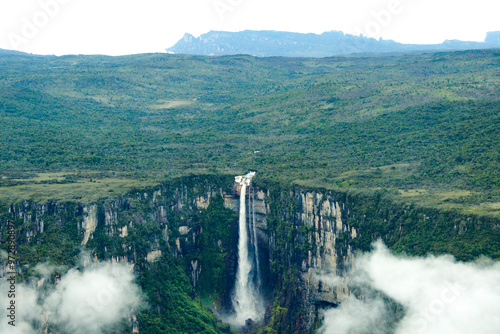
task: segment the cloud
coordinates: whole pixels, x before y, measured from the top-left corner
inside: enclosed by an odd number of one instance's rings
[[[44,263],[38,263],[34,268],[35,271],[39,273],[42,277],[47,278],[51,276],[54,272],[59,271],[63,271],[68,268],[65,266],[56,266],[46,262]]]
[[[2,319],[0,323],[0,333],[23,334],[27,334],[36,333],[32,326],[32,321],[36,321],[42,319],[42,308],[37,303],[38,294],[36,290],[26,285],[16,285],[15,312],[15,327],[8,324],[8,322],[12,320],[8,318],[10,311],[6,309],[10,306],[10,302],[12,299],[8,298],[10,287],[10,283],[3,277],[0,284],[0,301],[2,308]]]
[[[320,274],[317,274],[312,277],[317,281],[321,282],[329,286],[336,286],[340,284],[344,284],[348,282],[345,278],[332,273],[324,273]]]
[[[16,284],[16,327],[12,327],[5,321],[0,322],[0,332],[4,333],[23,334],[34,333],[33,322],[43,327],[45,322],[58,326],[64,332],[77,334],[82,333],[100,333],[105,328],[114,324],[127,317],[142,305],[142,293],[140,289],[134,282],[134,274],[125,264],[99,263],[90,265],[82,271],[71,269],[65,274],[53,289],[42,293],[38,290],[26,284]],[[8,305],[12,299],[7,298],[7,293],[10,287],[6,280],[2,280],[0,287],[0,299],[1,305]],[[50,265],[43,265],[41,271],[53,269]],[[7,319],[5,314],[2,318]]]
[[[388,317],[388,311],[382,299],[376,298],[363,301],[351,296],[342,302],[340,310],[335,310],[327,311],[323,328],[324,333],[342,333],[373,334],[387,334],[387,328],[384,320]]]
[[[500,326],[500,265],[484,258],[473,263],[456,262],[452,256],[431,256],[424,258],[400,257],[392,255],[380,241],[375,243],[373,251],[360,257],[357,262],[357,270],[352,273],[351,284],[357,287],[367,288],[373,293],[364,294],[364,300],[359,300],[352,296],[343,302],[339,308],[326,311],[324,325],[319,332],[327,334],[361,333],[432,334],[444,333],[453,334],[479,333],[484,334],[497,333]],[[377,293],[388,297],[404,307],[404,314],[401,320],[395,321],[394,312],[388,312],[388,302],[377,296]]]

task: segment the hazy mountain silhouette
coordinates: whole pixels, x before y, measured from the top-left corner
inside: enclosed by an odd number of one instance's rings
[[[303,57],[324,57],[357,53],[369,53],[435,50],[459,50],[493,48],[500,47],[500,32],[489,32],[484,42],[477,42],[453,40],[447,40],[440,44],[404,44],[389,40],[377,39],[360,36],[349,35],[339,31],[326,32],[319,35],[274,31],[247,31],[235,32],[211,31],[197,38],[191,35],[187,34],[173,46],[167,49],[168,52],[201,55],[222,55],[245,54],[263,57],[268,56]]]

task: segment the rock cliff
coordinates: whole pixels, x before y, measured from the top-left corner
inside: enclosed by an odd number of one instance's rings
[[[164,322],[173,321],[168,318],[170,300],[163,296],[165,288],[152,288],[160,282],[173,282],[182,275],[189,284],[182,289],[187,297],[179,305],[204,304],[220,315],[230,312],[230,296],[234,282],[236,269],[237,220],[239,189],[232,177],[193,177],[184,178],[150,189],[135,191],[125,196],[89,204],[56,202],[40,203],[26,202],[2,208],[1,232],[3,237],[7,218],[16,221],[20,248],[18,272],[28,274],[34,264],[46,261],[59,265],[74,266],[81,247],[90,251],[96,260],[127,263],[133,266],[139,278],[139,282],[149,295],[150,310],[130,316],[129,327],[135,331],[152,330],[154,317]],[[391,249],[420,255],[427,252],[450,253],[464,259],[484,254],[498,243],[498,220],[416,208],[410,205],[394,204],[378,193],[371,196],[351,195],[318,189],[290,187],[263,181],[258,179],[248,190],[249,202],[256,222],[260,270],[267,307],[265,322],[247,330],[278,333],[312,333],[321,321],[322,309],[336,306],[351,293],[345,279],[353,264],[356,251],[368,251],[372,242],[380,237]],[[228,328],[214,320],[205,320],[205,326],[212,326],[216,332],[227,332]],[[452,235],[451,241],[437,246],[432,240]],[[323,282],[322,274],[328,274],[334,284]],[[475,244],[479,239],[490,244]],[[50,284],[50,279],[37,285]],[[3,267],[0,276],[6,275]]]

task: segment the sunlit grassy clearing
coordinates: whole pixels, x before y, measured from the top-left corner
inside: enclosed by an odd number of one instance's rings
[[[137,188],[143,188],[155,185],[155,182],[150,180],[146,181],[142,180],[113,178],[104,178],[100,179],[85,179],[74,182],[66,183],[39,183],[0,187],[0,202],[5,203],[17,203],[26,200],[31,200],[41,202],[50,200],[67,201],[72,201],[88,203],[94,202],[101,198],[108,198],[112,196],[124,195],[132,189]]]
[[[189,105],[195,102],[195,100],[159,100],[158,103],[160,104],[153,105],[149,107],[152,109],[158,110],[165,109],[170,109],[188,106]]]

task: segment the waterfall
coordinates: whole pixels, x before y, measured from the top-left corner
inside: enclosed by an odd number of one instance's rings
[[[232,301],[235,311],[235,317],[232,322],[237,325],[243,326],[246,320],[250,318],[254,321],[260,321],[264,314],[264,308],[262,299],[258,290],[260,283],[260,271],[258,268],[258,259],[257,236],[256,232],[254,206],[250,207],[251,200],[253,196],[249,197],[249,207],[248,224],[252,229],[251,234],[248,234],[246,198],[247,189],[251,184],[251,180],[255,173],[251,172],[243,176],[236,176],[236,182],[241,185],[240,196],[239,219],[238,263],[236,276],[235,291]],[[254,250],[251,254],[249,251],[250,247]],[[252,263],[256,264],[254,269]],[[251,241],[249,244],[249,236]]]
[[[251,200],[252,204],[251,211],[252,226],[253,234],[253,238],[252,242],[254,251],[254,255],[256,267],[257,292],[260,293],[261,283],[260,267],[259,260],[258,244],[256,224],[255,213],[255,196],[253,192],[252,193]]]

